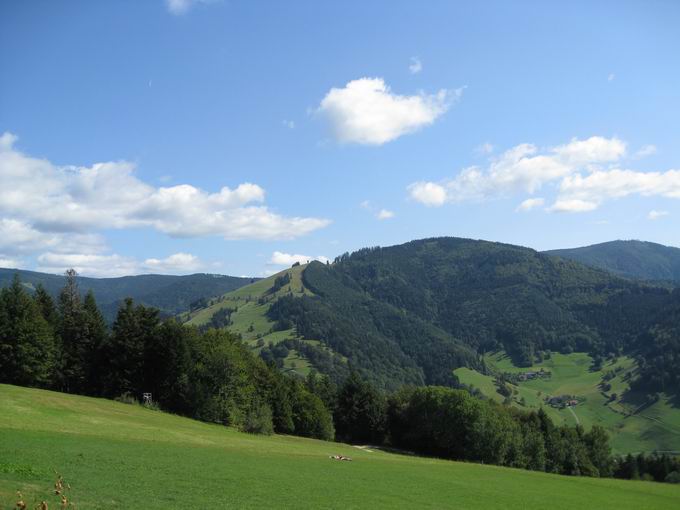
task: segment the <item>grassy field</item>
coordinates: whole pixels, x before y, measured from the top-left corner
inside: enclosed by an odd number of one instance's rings
[[[206,424],[127,404],[0,384],[0,508],[14,508],[16,490],[21,490],[30,503],[43,499],[55,501],[50,492],[56,469],[72,485],[71,498],[78,509],[273,508],[360,508],[553,509],[676,509],[680,507],[680,487],[666,484],[571,477],[364,450],[341,444],[284,436],[253,436],[220,426]],[[353,462],[341,462],[328,459],[334,453],[353,457]]]
[[[228,329],[241,335],[255,352],[259,352],[258,341],[276,344],[288,338],[297,337],[294,329],[279,331],[272,331],[273,322],[268,319],[266,314],[272,303],[282,296],[289,294],[296,296],[307,295],[314,295],[311,291],[305,288],[302,281],[302,272],[307,265],[300,265],[282,271],[270,277],[230,292],[219,298],[214,300],[205,308],[186,314],[184,318],[188,324],[200,326],[208,323],[215,312],[224,308],[235,310],[230,317],[232,322]],[[310,367],[309,361],[293,349],[284,361],[285,369],[296,372],[303,376],[308,374]],[[276,278],[284,275],[289,273],[290,283],[273,293],[269,293]]]
[[[580,424],[587,428],[596,423],[604,427],[610,432],[612,446],[615,452],[622,453],[646,451],[680,451],[680,409],[673,407],[665,396],[651,406],[640,408],[644,396],[629,393],[627,379],[635,369],[632,359],[620,358],[614,362],[608,362],[598,371],[591,371],[592,358],[584,353],[561,354],[553,353],[551,357],[535,367],[519,368],[513,365],[511,359],[502,352],[485,355],[485,362],[493,371],[519,373],[544,369],[552,373],[552,378],[531,380],[510,386],[513,390],[513,405],[517,407],[532,408],[544,407],[555,423]],[[497,392],[493,377],[467,369],[457,369],[455,373],[463,383],[474,386],[487,396],[501,402],[504,398]],[[545,404],[546,396],[575,395],[579,400],[579,404],[571,409],[556,409]],[[606,372],[618,370],[616,377],[608,381],[612,386],[607,395],[616,394],[617,398],[611,402],[604,394],[600,385]]]

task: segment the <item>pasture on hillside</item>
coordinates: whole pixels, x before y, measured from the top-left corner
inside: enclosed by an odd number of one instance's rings
[[[396,454],[289,436],[256,436],[155,411],[140,406],[0,384],[0,508],[14,508],[18,489],[28,501],[55,500],[51,490],[56,469],[71,486],[70,497],[78,509],[259,508],[407,508],[512,509],[517,508],[651,510],[675,509],[680,506],[680,487],[668,484],[573,477]],[[336,453],[354,458],[351,463],[328,459]]]
[[[212,300],[207,307],[184,314],[184,318],[189,325],[202,326],[209,324],[212,316],[221,309],[231,309],[230,323],[227,329],[240,335],[256,354],[266,345],[279,343],[288,338],[298,338],[294,328],[277,331],[273,330],[274,322],[267,317],[267,313],[272,303],[280,297],[290,294],[298,297],[314,294],[303,285],[302,274],[307,265],[298,265],[279,272],[269,277],[235,290]],[[292,348],[284,361],[284,369],[306,377],[312,367],[308,360]],[[291,280],[279,289],[272,291],[276,279],[287,274]],[[317,340],[304,339],[304,342],[323,348],[322,344]]]
[[[543,369],[551,373],[551,377],[533,379],[510,385],[513,392],[512,405],[526,409],[543,407],[555,424],[575,425],[579,423],[587,429],[596,424],[603,426],[610,433],[612,447],[615,453],[665,451],[680,452],[680,408],[673,406],[666,395],[651,405],[645,405],[645,396],[629,392],[628,378],[634,375],[635,366],[633,360],[623,357],[615,361],[606,361],[600,370],[592,370],[593,360],[587,353],[552,353],[550,358],[531,367],[516,367],[508,355],[501,351],[485,355],[484,359],[487,366],[493,373],[512,373],[519,374]],[[493,376],[465,368],[458,368],[454,372],[462,383],[477,388],[486,396],[500,402],[504,399],[497,391]],[[547,396],[575,395],[580,404],[570,408],[559,409],[552,407],[545,402]],[[607,372],[612,372],[616,375],[607,381],[603,379]],[[612,386],[608,391],[604,391],[602,385],[605,381]],[[610,395],[617,395],[611,402]]]

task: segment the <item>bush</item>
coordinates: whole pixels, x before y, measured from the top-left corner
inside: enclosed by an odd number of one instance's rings
[[[135,405],[139,405],[139,401],[135,398],[133,394],[129,392],[125,392],[114,399],[115,401],[127,404]]]
[[[266,403],[255,403],[247,413],[243,424],[241,428],[242,431],[255,434],[271,435],[273,432],[273,417],[271,408]]]
[[[680,483],[680,472],[676,471],[673,471],[666,476],[664,480],[667,483],[672,483],[676,484]]]

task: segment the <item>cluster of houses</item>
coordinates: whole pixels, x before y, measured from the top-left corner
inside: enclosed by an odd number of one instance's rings
[[[531,371],[520,373],[518,377],[520,381],[524,381],[550,377],[552,372],[546,371],[541,368],[539,371]]]
[[[563,395],[561,396],[554,396],[546,398],[546,402],[553,407],[560,408],[577,406],[580,403],[576,397],[567,395]]]

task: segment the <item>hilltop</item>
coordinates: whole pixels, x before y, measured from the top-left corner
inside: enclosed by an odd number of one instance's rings
[[[16,502],[15,490],[21,490],[27,501],[55,500],[51,492],[55,469],[71,484],[70,498],[80,509],[137,508],[159,509],[172,508],[392,508],[396,507],[488,509],[499,508],[603,509],[663,510],[676,508],[680,499],[680,487],[669,484],[572,477],[396,454],[371,449],[288,436],[256,436],[124,403],[12,386],[0,385],[0,507],[9,508]],[[329,455],[351,456],[353,462],[330,461]]]
[[[621,276],[634,279],[669,281],[680,282],[680,248],[670,247],[655,243],[635,240],[618,240],[579,248],[550,250],[545,253],[580,262],[590,266],[606,270]]]

